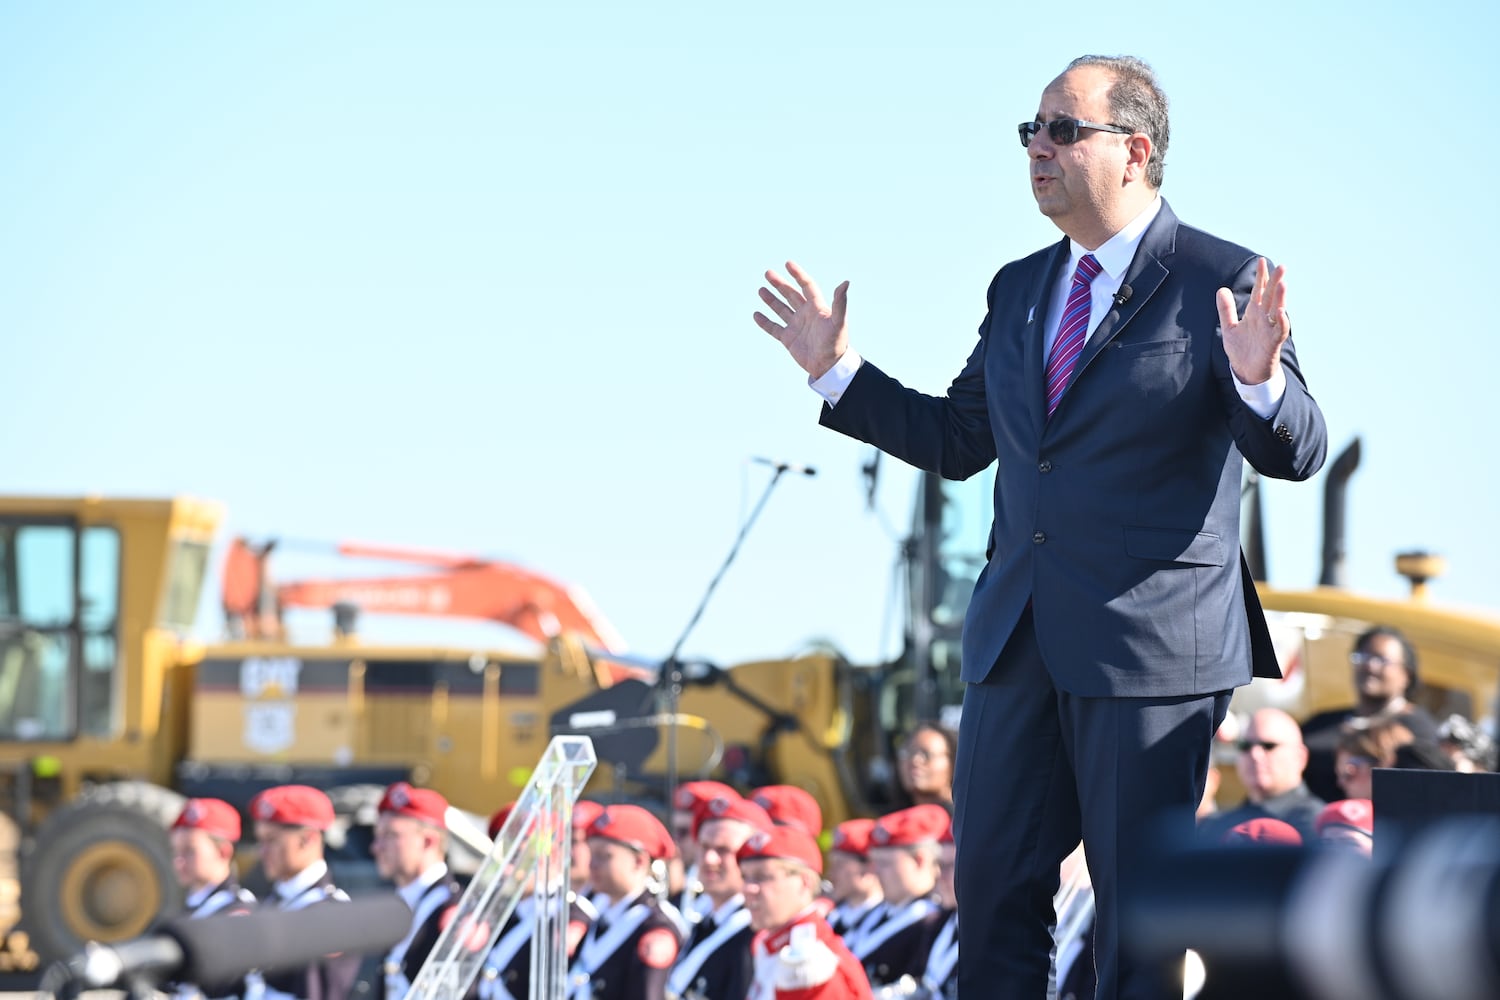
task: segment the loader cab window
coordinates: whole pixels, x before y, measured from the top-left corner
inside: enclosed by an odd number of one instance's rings
[[[118,600],[119,596],[119,538],[112,528],[94,527],[81,530],[67,522],[35,523],[0,521],[0,740],[51,741],[70,739],[79,733],[100,734],[111,732],[115,721]]]
[[[209,546],[205,543],[178,538],[172,545],[165,595],[159,626],[185,633],[190,631],[195,621],[209,559]]]

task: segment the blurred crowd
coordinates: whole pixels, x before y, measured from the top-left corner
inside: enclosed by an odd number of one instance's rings
[[[679,787],[665,817],[633,804],[578,803],[573,813],[567,938],[569,1000],[770,1000],[776,998],[957,997],[957,933],[952,804],[955,735],[936,723],[920,723],[900,741],[897,756],[903,806],[879,818],[847,820],[825,831],[819,803],[802,788],[776,784],[742,793],[716,781],[691,781]],[[1416,703],[1417,656],[1399,631],[1381,626],[1360,636],[1350,657],[1355,704],[1299,722],[1275,706],[1227,718],[1215,741],[1222,764],[1231,758],[1240,791],[1232,796],[1216,762],[1199,811],[1199,837],[1212,845],[1309,845],[1371,856],[1376,835],[1371,773],[1378,768],[1494,769],[1495,740],[1461,715],[1438,721]],[[362,978],[360,955],[332,956],[299,971],[250,976],[242,982],[176,985],[180,998],[244,996],[247,1000],[340,1000],[362,994],[402,1000],[456,907],[463,888],[448,867],[447,803],[435,792],[398,782],[380,800],[372,851],[380,875],[391,882],[412,910],[411,931]],[[280,786],[259,794],[249,808],[262,867],[273,888],[258,902],[236,882],[232,863],[242,821],[233,807],[214,799],[190,799],[171,830],[174,861],[192,915],[336,905],[348,898],[333,882],[323,855],[323,835],[335,821],[327,795],[307,786]],[[1054,990],[1060,998],[1092,997],[1091,894],[1082,847],[1060,870]],[[530,993],[532,902],[527,897],[499,933],[469,994],[472,1000],[522,1000]],[[489,835],[500,837],[514,803],[491,816]]]

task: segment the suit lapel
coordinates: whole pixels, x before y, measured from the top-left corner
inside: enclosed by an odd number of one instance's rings
[[[1178,221],[1164,200],[1161,209],[1144,234],[1121,284],[1131,288],[1131,295],[1126,302],[1113,308],[1106,314],[1085,345],[1075,368],[1070,386],[1107,345],[1114,339],[1148,302],[1164,281],[1169,271],[1162,259],[1170,256],[1174,249]]]

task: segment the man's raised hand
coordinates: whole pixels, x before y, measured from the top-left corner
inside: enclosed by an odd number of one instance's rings
[[[1224,347],[1234,374],[1245,386],[1266,382],[1279,367],[1281,348],[1289,334],[1289,320],[1285,307],[1286,296],[1285,267],[1281,265],[1269,274],[1266,260],[1260,257],[1253,288],[1243,318],[1238,316],[1233,293],[1229,288],[1219,288],[1216,298]]]
[[[761,287],[758,295],[780,322],[757,311],[753,317],[758,326],[777,339],[808,374],[815,379],[826,373],[848,349],[846,317],[848,281],[843,282],[835,288],[831,307],[825,302],[817,285],[796,263],[788,261],[786,270],[796,282],[796,287],[773,271],[767,271],[765,277],[771,288]]]

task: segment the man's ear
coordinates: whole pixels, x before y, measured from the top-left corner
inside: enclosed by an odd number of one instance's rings
[[[1128,154],[1126,168],[1126,176],[1129,181],[1144,181],[1153,148],[1151,141],[1145,134],[1137,133],[1126,138]]]

